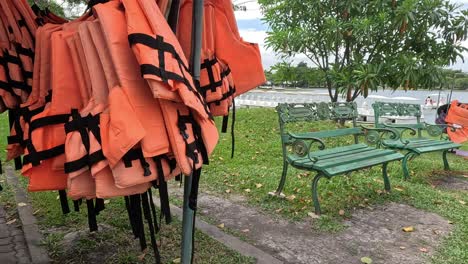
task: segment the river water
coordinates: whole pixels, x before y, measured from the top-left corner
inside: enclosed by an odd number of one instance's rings
[[[278,103],[285,103],[283,102],[294,103],[330,102],[327,89],[315,88],[317,89],[256,89],[240,96],[236,102],[241,103],[248,99],[249,103],[256,102],[262,106],[273,107]],[[433,101],[437,102],[439,96],[439,90],[430,91],[430,90],[405,91],[399,90],[393,91],[391,90],[382,90],[384,91],[373,92],[369,94],[368,99],[361,96],[356,99],[356,103],[360,108],[367,105],[369,108],[375,101],[408,103],[425,105],[426,98],[430,96]],[[461,102],[468,103],[468,91],[453,91],[451,100],[457,100]],[[423,108],[424,120],[429,123],[434,123],[436,114],[436,110]],[[441,91],[440,99],[442,104],[448,101],[450,96],[450,91]],[[341,97],[339,101],[345,101]]]

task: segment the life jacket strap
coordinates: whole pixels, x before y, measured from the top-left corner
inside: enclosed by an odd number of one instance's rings
[[[136,149],[132,149],[125,154],[122,159],[126,168],[132,167],[132,161],[137,160],[139,160],[142,167],[144,171],[143,172],[144,177],[149,176],[152,174],[151,172],[149,163],[147,162],[146,161],[141,148],[134,148]]]
[[[94,205],[93,199],[89,199],[91,200],[86,200],[88,215],[88,223],[90,231],[91,232],[97,231],[98,229],[96,217],[96,213]]]
[[[65,190],[59,190],[59,197],[62,210],[63,215],[64,214],[66,214],[70,213],[70,211],[68,203],[67,195]]]
[[[161,264],[161,258],[160,254],[156,240],[155,234],[155,230],[152,219],[152,215],[150,210],[150,206],[148,196],[148,192],[144,192],[146,193],[141,194],[142,202],[143,212],[149,227],[150,234],[150,238],[154,253],[155,259],[157,264]]]
[[[89,167],[101,161],[106,159],[102,151],[103,150],[99,150],[90,154],[89,155],[90,147],[90,143],[89,132],[91,132],[99,143],[101,143],[100,129],[99,124],[99,115],[93,115],[89,114],[85,117],[81,117],[77,109],[72,109],[72,120],[65,124],[65,130],[67,134],[75,131],[79,131],[81,138],[86,150],[87,154],[79,159],[65,163],[64,168],[66,173],[70,173],[79,170],[88,166]]]
[[[29,154],[24,156],[23,159],[23,165],[31,163],[34,167],[40,165],[41,161],[53,158],[58,156],[64,153],[65,151],[65,145],[63,144],[57,146],[50,149],[45,150],[41,151],[35,151],[35,150],[32,146],[32,145],[29,139],[27,145],[27,146],[29,153]]]

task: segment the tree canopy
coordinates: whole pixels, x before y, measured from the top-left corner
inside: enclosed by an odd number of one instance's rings
[[[462,45],[462,41],[466,40],[468,31],[468,11],[446,0],[376,0],[370,1],[350,0],[258,0],[270,29],[266,41],[269,48],[286,58],[303,53],[324,74],[331,101],[337,101],[339,94],[345,95],[347,100],[351,101],[361,94],[366,97],[370,90],[376,90],[381,87],[411,89],[440,87],[444,81],[442,67],[452,64],[459,58],[463,58],[462,53],[467,50]]]

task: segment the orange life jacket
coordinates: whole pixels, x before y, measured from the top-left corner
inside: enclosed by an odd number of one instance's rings
[[[459,129],[453,130],[450,128],[447,129],[447,132],[451,140],[456,143],[462,143],[468,141],[468,104],[463,104],[456,100],[451,103],[447,116],[445,120],[447,123],[457,127]]]
[[[233,98],[254,88],[266,81],[263,70],[258,45],[250,43],[244,42],[240,37],[237,27],[231,1],[227,0],[213,1],[204,1],[204,19],[203,42],[201,62],[202,68],[200,79],[200,89],[210,107],[211,112],[216,116],[225,116],[229,113],[229,109],[232,105]],[[192,0],[187,0],[182,3],[178,29],[177,34],[179,40],[186,55],[189,56],[191,52],[191,36],[192,8],[193,4]]]
[[[140,65],[141,73],[151,88],[154,97],[159,99],[164,118],[165,125],[171,146],[178,165],[182,172],[187,175],[192,173],[193,168],[200,168],[203,162],[208,160],[208,154],[212,152],[218,140],[218,135],[209,111],[202,97],[198,92],[195,87],[187,66],[187,61],[183,55],[182,50],[174,34],[167,23],[160,23],[164,18],[155,2],[150,0],[141,0],[135,1],[123,0],[127,24],[128,38],[137,59]],[[178,97],[183,102],[179,102]]]

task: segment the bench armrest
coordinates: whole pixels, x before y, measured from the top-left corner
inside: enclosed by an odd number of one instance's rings
[[[409,140],[404,139],[403,134],[408,130],[411,136],[415,136],[417,134],[417,130],[411,127],[402,125],[396,125],[382,124],[387,128],[389,128],[393,130],[399,134],[398,137],[399,141],[405,145],[409,144]]]
[[[424,130],[426,130],[429,135],[435,137],[439,136],[442,138],[444,130],[445,129],[449,129],[453,132],[454,132],[458,129],[460,129],[460,127],[452,126],[454,125],[444,124],[429,124],[425,122],[421,123],[424,125]]]
[[[388,139],[395,140],[399,139],[399,134],[396,130],[389,128],[383,128],[367,127],[363,125],[360,125],[366,140],[368,144],[376,145],[379,147],[383,144],[383,140],[388,136]]]
[[[307,156],[312,162],[316,162],[318,158],[312,157],[310,156],[311,152],[311,148],[313,144],[318,144],[318,149],[321,150],[325,149],[325,143],[319,138],[303,135],[297,135],[292,133],[288,133],[288,136],[295,140],[292,144],[292,151],[297,155],[302,157]]]

